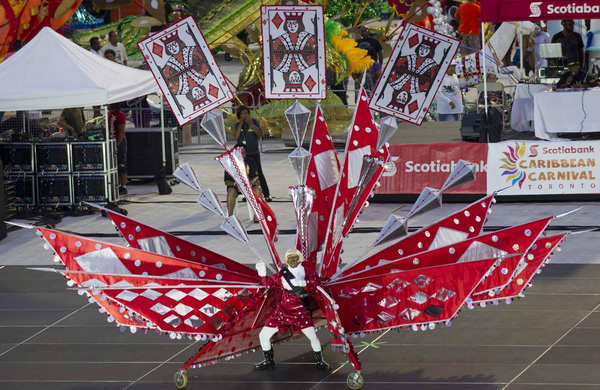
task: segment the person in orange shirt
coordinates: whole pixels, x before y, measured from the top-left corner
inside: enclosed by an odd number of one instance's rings
[[[458,33],[462,36],[461,54],[466,55],[472,53],[472,52],[481,48],[480,31],[481,15],[480,6],[476,0],[467,0],[460,5],[456,11],[455,16],[459,21]]]

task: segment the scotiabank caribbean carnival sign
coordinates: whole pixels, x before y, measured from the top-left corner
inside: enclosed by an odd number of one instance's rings
[[[546,142],[509,141],[500,143],[489,144],[487,168],[487,193],[509,186],[506,190],[502,191],[502,195],[542,195],[565,194],[587,194],[600,192],[600,169],[598,160],[600,148],[600,141],[586,142]]]
[[[568,19],[597,19],[600,12],[600,0],[557,0],[539,1],[517,0],[481,0],[481,12],[482,20],[488,22],[514,21],[535,20]]]

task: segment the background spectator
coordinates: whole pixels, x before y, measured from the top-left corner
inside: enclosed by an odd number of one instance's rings
[[[90,38],[90,51],[95,54],[101,56],[102,54],[100,53],[101,49],[100,41],[98,37],[95,36],[95,37]]]
[[[258,171],[258,176],[264,197],[267,201],[271,201],[270,194],[266,179],[263,172],[261,163],[259,145],[259,140],[263,135],[262,130],[258,122],[251,117],[249,108],[245,106],[238,106],[237,113],[238,122],[234,132],[234,136],[237,140],[238,144],[245,145],[246,152],[248,160],[252,160]]]
[[[127,194],[126,184],[127,186],[127,140],[125,134],[126,117],[120,108],[120,103],[109,104],[108,122],[109,126],[109,133],[112,138],[116,139],[117,145],[117,159],[119,179],[119,194]]]
[[[558,60],[558,65],[566,66],[570,63],[576,62],[580,64],[584,64],[584,46],[582,38],[580,34],[574,31],[574,20],[563,20],[561,23],[563,30],[555,34],[552,38],[552,43],[560,43],[562,50],[562,58]]]
[[[116,57],[115,53],[112,49],[108,49],[104,51],[104,57],[109,60],[115,62],[116,62]]]
[[[241,147],[242,155],[245,161],[247,175],[253,190],[258,196],[262,196],[262,193],[260,185],[258,168],[253,159],[248,158],[246,151],[248,147],[244,144],[238,144],[237,146]],[[224,180],[227,190],[227,210],[229,216],[233,215],[235,208],[237,196],[241,194],[233,178],[225,171],[224,176]],[[258,222],[257,216],[254,216],[254,222]]]
[[[459,27],[458,32],[462,37],[461,54],[466,55],[475,51],[481,49],[480,28],[481,18],[480,5],[474,0],[468,0],[459,6],[454,16],[459,20]]]
[[[83,107],[77,107],[73,108],[64,108],[57,124],[62,127],[66,137],[74,137],[79,138],[85,131],[85,120],[83,111]]]
[[[452,63],[448,68],[436,97],[437,111],[439,121],[459,121],[463,112],[463,99],[460,88],[458,78],[456,74],[456,66]]]
[[[120,64],[127,65],[127,55],[126,50],[123,44],[119,40],[117,31],[113,30],[109,32],[109,42],[101,49],[101,53],[104,55],[106,50],[111,49],[115,54],[115,61]]]

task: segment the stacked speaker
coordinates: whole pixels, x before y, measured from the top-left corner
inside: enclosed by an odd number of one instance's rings
[[[107,142],[102,141],[76,142],[50,142],[8,143],[0,144],[0,155],[5,166],[6,177],[14,189],[16,207],[43,206],[69,206],[79,204],[83,201],[103,203],[112,202],[118,199],[116,162],[115,153],[115,140]]]

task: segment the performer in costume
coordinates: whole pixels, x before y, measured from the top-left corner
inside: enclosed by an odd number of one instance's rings
[[[268,278],[266,274],[266,265],[262,262],[257,263],[256,267],[262,283],[272,288],[278,288],[283,291],[278,306],[270,317],[261,331],[259,337],[265,360],[255,366],[258,371],[274,367],[273,351],[270,339],[279,330],[285,331],[289,329],[295,332],[301,331],[309,340],[314,353],[314,360],[318,368],[324,370],[330,367],[323,359],[320,341],[317,336],[307,304],[310,294],[316,287],[317,277],[315,273],[301,264],[304,260],[301,252],[296,249],[289,249],[285,255],[285,264],[281,271]]]
[[[284,92],[301,92],[303,89],[304,75],[302,72],[316,63],[316,56],[317,48],[314,34],[304,31],[304,24],[302,18],[303,12],[285,12],[284,15],[286,19],[284,26],[284,33],[273,41],[271,51],[273,58],[273,62],[276,70],[282,73],[285,81]]]
[[[161,70],[168,84],[169,89],[173,95],[185,95],[192,100],[197,102],[201,100],[203,105],[209,100],[201,98],[206,96],[202,83],[209,72],[209,68],[199,48],[194,46],[185,46],[185,44],[179,37],[177,30],[160,38],[164,45],[169,56],[168,60]]]

